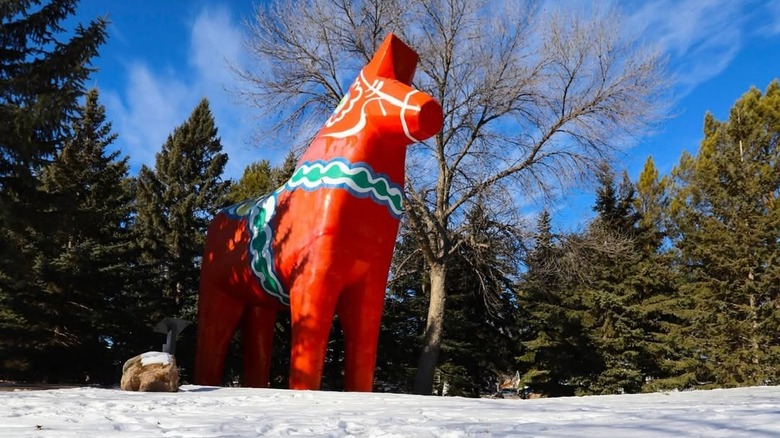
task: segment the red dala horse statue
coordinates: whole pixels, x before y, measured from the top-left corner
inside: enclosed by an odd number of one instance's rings
[[[195,378],[197,385],[220,385],[228,345],[239,325],[243,336],[244,386],[268,387],[276,312],[290,306],[292,330],[289,388],[293,389],[319,389],[329,334],[334,316],[338,315],[343,332],[345,352],[344,387],[347,391],[372,391],[379,331],[388,274],[402,209],[406,146],[437,134],[443,125],[442,106],[430,96],[410,87],[419,55],[391,33],[363,69],[333,113],[302,156],[291,179],[272,194],[227,207],[216,216],[209,227],[201,270]]]

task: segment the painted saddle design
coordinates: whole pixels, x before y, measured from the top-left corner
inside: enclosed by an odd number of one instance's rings
[[[390,215],[399,218],[403,211],[402,206],[403,194],[402,187],[392,182],[387,176],[375,173],[369,164],[363,163],[353,164],[338,158],[327,162],[321,161],[301,164],[287,183],[271,194],[248,200],[225,208],[222,213],[235,220],[245,220],[249,237],[248,251],[250,268],[263,290],[284,305],[289,306],[289,292],[280,281],[273,262],[274,258],[272,245],[274,228],[271,226],[280,194],[300,189],[305,190],[317,190],[323,188],[347,190],[353,196],[360,198],[368,198],[380,205],[384,205]]]

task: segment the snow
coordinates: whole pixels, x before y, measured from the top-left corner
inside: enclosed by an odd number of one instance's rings
[[[512,399],[469,399],[453,397],[432,397],[379,393],[347,393],[187,386],[178,393],[141,393],[99,388],[74,388],[53,390],[0,392],[0,437],[247,437],[270,436],[347,437],[464,437],[470,436],[603,437],[780,437],[780,387],[758,387],[722,390],[528,400]]]
[[[146,366],[152,364],[157,364],[168,365],[171,361],[169,353],[150,351],[150,352],[142,353],[141,356],[141,362],[142,366]]]

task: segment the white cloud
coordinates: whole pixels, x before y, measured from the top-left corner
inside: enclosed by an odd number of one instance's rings
[[[224,176],[232,178],[239,177],[248,163],[264,158],[277,160],[286,150],[270,151],[275,155],[263,154],[248,145],[254,126],[246,106],[239,103],[229,90],[236,89],[238,78],[230,71],[229,62],[241,66],[244,62],[242,48],[242,33],[239,25],[232,18],[229,10],[224,7],[204,7],[187,25],[189,29],[189,44],[187,48],[187,64],[183,66],[171,66],[166,69],[153,66],[142,60],[134,60],[125,64],[127,80],[124,90],[109,90],[102,92],[109,117],[120,137],[117,143],[130,158],[132,171],[137,171],[142,164],[153,165],[155,155],[173,129],[183,123],[200,100],[204,97],[208,99],[222,140],[223,149],[230,157]]]
[[[211,104],[225,151],[230,155],[226,176],[237,177],[250,162],[265,158],[278,161],[287,151],[283,144],[276,150],[261,151],[249,144],[257,123],[248,105],[242,105],[230,91],[240,88],[237,77],[230,71],[229,63],[241,66],[249,63],[242,43],[243,31],[226,5],[201,7],[188,23],[187,64],[165,70],[136,59],[126,64],[127,84],[123,90],[103,92],[109,115],[134,168],[144,164],[153,164],[154,156],[170,132],[187,118],[190,112],[202,97],[207,97]],[[658,47],[668,55],[678,88],[677,97],[681,98],[698,85],[719,74],[729,66],[752,32],[756,31],[749,22],[759,14],[763,14],[762,21],[772,23],[763,32],[780,33],[780,0],[771,0],[759,8],[750,8],[742,3],[729,0],[683,0],[607,1],[597,8],[585,0],[568,0],[563,2],[544,2],[542,8],[563,8],[602,13],[613,7],[620,8],[628,36]]]
[[[698,85],[723,72],[731,63],[742,48],[750,34],[752,22],[756,17],[756,8],[739,1],[720,0],[607,0],[600,2],[581,0],[544,0],[541,9],[574,11],[578,13],[603,15],[616,8],[622,16],[623,32],[626,37],[660,49],[669,59],[675,83],[678,87],[677,97],[682,97]],[[773,22],[773,31],[780,32],[780,0],[773,0],[765,6],[778,16]]]
[[[255,122],[246,105],[239,102],[237,96],[231,93],[239,87],[239,80],[231,69],[230,65],[239,66],[246,64],[246,56],[242,45],[243,35],[240,26],[234,22],[227,8],[206,8],[202,9],[193,22],[191,28],[188,62],[195,72],[198,85],[202,93],[208,98],[218,126],[224,150],[230,155],[225,175],[235,178],[240,176],[247,165],[261,159],[270,159],[273,163],[278,157],[269,156],[269,152],[275,156],[286,151],[267,151],[263,153],[249,144]]]
[[[678,84],[683,95],[698,85],[719,74],[729,65],[742,47],[746,34],[746,24],[748,16],[741,2],[726,0],[660,0],[649,2],[641,2],[637,8],[624,8],[626,17],[625,28],[628,33],[650,44],[656,45],[668,55]]]
[[[764,31],[770,35],[776,35],[780,34],[780,0],[770,0],[765,5],[765,11],[767,14],[769,24],[762,29]]]
[[[120,134],[120,143],[124,145],[124,152],[130,156],[131,167],[136,170],[142,164],[153,165],[155,154],[160,148],[173,128],[183,121],[182,113],[186,113],[186,102],[189,91],[187,86],[174,78],[155,74],[146,64],[136,61],[127,65],[128,84],[121,94],[109,91],[104,95],[107,110],[111,116],[115,131]]]
[[[209,82],[216,83],[230,82],[234,80],[233,74],[228,67],[229,64],[241,64],[243,60],[242,45],[242,34],[239,28],[233,24],[229,12],[225,9],[213,9],[208,7],[203,9],[193,22],[190,39],[190,64],[198,70],[202,79]]]

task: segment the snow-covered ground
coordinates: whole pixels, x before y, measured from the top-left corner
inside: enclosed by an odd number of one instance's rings
[[[780,387],[759,387],[725,390],[528,400],[473,399],[374,393],[370,394],[186,386],[178,393],[136,393],[94,388],[0,392],[0,437],[195,437],[244,437],[297,435],[311,437],[452,437],[475,436],[572,437],[780,437]]]

